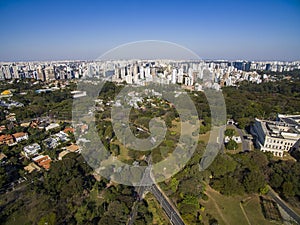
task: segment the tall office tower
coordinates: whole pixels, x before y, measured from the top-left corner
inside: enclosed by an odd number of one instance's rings
[[[145,78],[144,66],[143,68],[142,64],[139,68],[140,74],[140,79],[144,80]]]
[[[183,76],[184,72],[183,74],[183,68],[181,68],[183,67],[179,68],[178,72],[177,81],[180,85],[181,84],[183,83]]]
[[[139,75],[138,74],[138,68],[137,63],[134,63],[133,68],[133,76]]]
[[[125,79],[126,73],[126,69],[127,68],[123,67],[121,69],[121,78],[122,80]]]
[[[184,80],[184,84],[187,86],[191,86],[191,78],[189,77],[185,77]]]
[[[83,74],[83,68],[81,67],[80,66],[78,72],[80,78]]]
[[[246,62],[245,65],[245,71],[250,71],[251,67],[251,62]]]
[[[10,66],[6,65],[8,66],[4,66],[4,71],[3,69],[5,79],[11,79],[12,78],[12,74],[10,68]]]
[[[133,75],[134,83],[138,83],[139,77],[138,69],[137,64],[134,64],[133,69]]]
[[[72,68],[68,66],[67,69],[67,79],[71,79],[75,77],[74,76],[73,73],[74,75],[73,70]]]
[[[151,69],[151,75],[153,78],[156,77],[156,69],[157,68],[153,67]]]
[[[34,70],[32,74],[33,78],[37,80],[38,73],[36,73],[38,72]],[[25,74],[20,74],[20,77],[23,78],[25,77]]]
[[[256,70],[257,68],[257,63],[251,63],[250,70]]]
[[[45,79],[48,80],[55,80],[55,77],[54,68],[51,64],[51,66],[49,66],[44,69],[45,73]]]
[[[107,73],[107,66],[108,66],[105,62],[102,67],[102,77],[106,77]],[[96,66],[96,75],[101,74],[100,71],[100,67],[98,66]]]
[[[114,72],[114,76],[113,74],[114,79],[119,79],[120,77],[119,78],[120,73],[119,75],[119,69],[117,65],[115,65]]]
[[[127,75],[130,75],[131,77],[132,73],[132,69],[131,65],[127,65],[126,69],[127,67]]]
[[[189,77],[193,77],[193,70],[190,66],[188,70],[188,75]]]
[[[172,84],[176,84],[177,73],[177,69],[174,68],[172,72],[172,76],[171,81]]]
[[[78,70],[76,72],[75,70],[74,77],[75,79],[79,79],[80,78],[80,74]]]
[[[271,71],[271,64],[269,63],[268,62],[265,66],[265,70],[269,71],[270,69]]]
[[[127,84],[132,84],[133,82],[132,75],[131,74],[127,74],[129,75],[125,76],[125,80]]]
[[[146,79],[151,77],[150,68],[151,67],[146,67],[145,69],[145,73]]]
[[[87,64],[87,70],[84,72],[84,76],[89,77],[93,77],[95,74],[94,68],[92,64]],[[61,78],[59,79],[63,79],[65,77],[61,76],[60,75]]]
[[[36,80],[40,80],[45,81],[45,76],[44,71],[41,65],[39,65],[36,69],[37,74],[36,75]]]
[[[203,78],[203,68],[200,68],[199,70],[198,77],[201,81]]]
[[[5,78],[3,71],[2,72],[3,67],[1,67],[0,70],[0,80],[4,80]]]
[[[20,78],[19,75],[18,68],[15,64],[12,68],[13,72],[13,75],[14,79],[19,79]]]
[[[186,73],[188,69],[188,65],[186,64],[182,64],[183,72]]]

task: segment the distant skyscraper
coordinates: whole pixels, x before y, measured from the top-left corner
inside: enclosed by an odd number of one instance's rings
[[[37,74],[35,75],[37,75],[36,79],[39,80],[45,81],[45,76],[44,71],[41,65],[39,65],[36,70]]]
[[[177,70],[175,69],[173,69],[172,73],[172,77],[171,82],[172,84],[176,84]]]
[[[20,77],[19,76],[18,67],[17,66],[13,66],[12,68],[13,70],[13,75],[14,79],[19,79]]]
[[[2,70],[2,68],[0,68],[0,80],[4,80],[5,78],[4,74]]]
[[[139,67],[140,75],[140,79],[143,79],[141,80],[145,79],[145,76],[144,67],[142,66]]]
[[[12,78],[12,74],[9,66],[4,66],[4,71],[3,69],[5,79],[11,79]]]
[[[246,62],[245,65],[245,71],[250,71],[251,66],[251,62]]]
[[[45,73],[45,79],[48,80],[54,80],[55,78],[54,68],[53,66],[49,66],[44,69]]]

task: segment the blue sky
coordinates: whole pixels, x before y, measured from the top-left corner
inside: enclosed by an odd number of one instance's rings
[[[162,0],[142,1],[133,0],[121,1],[79,1],[15,0],[0,0],[0,22],[1,26],[0,39],[0,61],[15,60],[48,60],[71,59],[94,59],[110,49],[127,42],[146,40],[161,40],[173,42],[186,47],[197,53],[201,58],[208,59],[288,60],[300,60],[300,0],[286,0],[236,1],[232,0],[224,1],[219,0],[215,1],[175,1]]]

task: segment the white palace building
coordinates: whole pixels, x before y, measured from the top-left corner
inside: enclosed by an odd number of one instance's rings
[[[274,156],[283,157],[285,153],[298,148],[300,143],[300,115],[284,115],[278,114],[277,121],[271,121],[255,119],[255,122],[251,129],[251,133],[255,138],[257,147],[264,152],[272,152]]]

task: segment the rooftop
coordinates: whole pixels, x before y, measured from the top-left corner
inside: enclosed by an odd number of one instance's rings
[[[74,152],[79,150],[79,146],[74,144],[71,145],[66,147],[66,151],[67,150],[71,152]]]
[[[28,134],[23,132],[20,132],[13,134],[13,137],[17,138],[22,137],[27,135]]]

